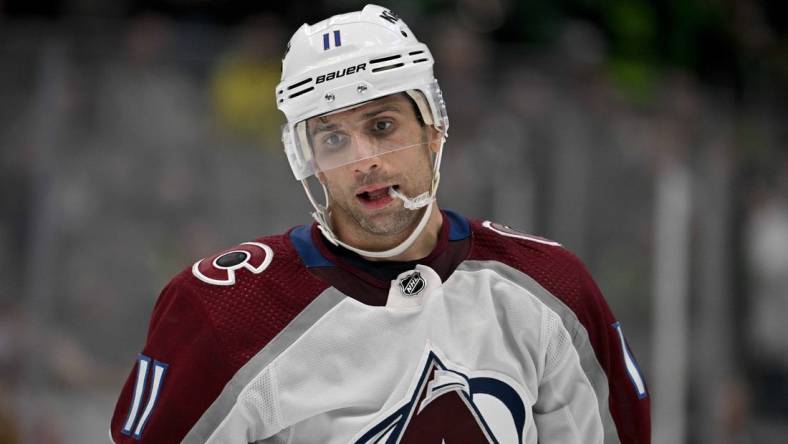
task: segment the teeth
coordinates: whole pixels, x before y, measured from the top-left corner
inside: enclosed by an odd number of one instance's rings
[[[386,196],[391,196],[391,191],[399,188],[397,184],[389,187],[373,190],[363,192],[356,195],[361,199],[370,201],[384,198]]]
[[[367,193],[371,199],[377,199],[387,194],[388,193],[387,189],[379,189],[381,190],[377,190],[370,192]]]

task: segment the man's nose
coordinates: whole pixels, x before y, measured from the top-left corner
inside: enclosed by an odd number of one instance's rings
[[[356,159],[364,159],[379,155],[379,150],[375,138],[360,134],[353,135],[353,145],[355,152]]]
[[[353,165],[355,173],[366,175],[375,170],[379,167],[379,157],[375,156],[371,156],[366,158],[358,160]]]
[[[368,137],[360,136],[354,139],[354,148],[357,161],[354,164],[354,170],[362,173],[366,173],[377,168],[379,164],[379,154],[375,141]]]

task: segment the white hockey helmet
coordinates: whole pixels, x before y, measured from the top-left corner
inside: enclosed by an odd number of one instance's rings
[[[382,258],[394,256],[406,250],[420,234],[429,219],[438,185],[443,143],[446,137],[449,123],[441,92],[433,73],[433,58],[427,46],[418,41],[406,24],[392,11],[376,5],[366,5],[363,10],[334,16],[313,25],[303,24],[291,38],[283,59],[282,78],[276,89],[277,106],[288,118],[282,130],[282,139],[287,157],[295,177],[302,182],[308,198],[315,209],[313,215],[327,240],[364,256]],[[315,147],[307,124],[310,119],[342,111],[372,100],[403,92],[413,100],[424,124],[432,126],[441,133],[440,146],[433,160],[433,177],[430,189],[412,199],[391,188],[389,193],[402,200],[406,209],[415,210],[427,207],[420,221],[409,237],[400,244],[386,251],[366,251],[344,243],[337,238],[331,227],[329,213],[329,195],[323,183],[326,204],[318,204],[311,192],[306,180],[318,173],[364,159],[357,149],[326,162]],[[414,146],[393,141],[379,144],[365,151],[367,158]]]
[[[380,6],[368,5],[360,11],[337,15],[313,25],[303,24],[292,37],[283,60],[282,79],[276,89],[277,106],[287,118],[282,137],[288,159],[296,179],[302,180],[323,169],[316,162],[314,152],[306,132],[306,119],[336,111],[391,94],[405,92],[414,100],[425,123],[433,125],[445,135],[448,128],[448,119],[441,93],[433,74],[433,59],[428,47],[418,41],[406,24],[394,13]],[[361,159],[348,158],[345,163]],[[332,167],[342,166],[333,162]]]

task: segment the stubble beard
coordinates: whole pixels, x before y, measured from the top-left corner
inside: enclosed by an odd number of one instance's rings
[[[400,235],[410,228],[415,227],[426,209],[412,210],[405,208],[402,201],[398,198],[394,198],[394,204],[377,212],[371,214],[363,210],[355,195],[341,192],[333,189],[329,186],[331,206],[348,216],[342,219],[351,219],[355,226],[354,231],[362,231],[367,234],[388,237]],[[429,155],[425,155],[427,161],[409,178],[402,178],[405,180],[393,180],[383,177],[368,177],[363,181],[369,183],[381,182],[410,183],[416,191],[411,194],[399,190],[409,197],[413,197],[425,191],[429,191],[429,187],[432,179],[432,171]]]
[[[343,196],[343,198],[338,198],[332,191],[332,205],[351,219],[355,226],[355,232],[360,230],[368,234],[379,236],[395,236],[405,231],[416,223],[421,211],[415,211],[405,208],[402,203],[398,198],[394,198],[394,204],[373,214],[368,213],[358,206],[360,205],[349,200],[357,198],[354,196]]]
[[[404,208],[398,200],[395,207],[374,216],[374,219],[365,214],[357,209],[352,209],[350,215],[361,228],[368,233],[380,236],[394,236],[401,233],[414,224],[419,213],[418,211],[414,211]]]

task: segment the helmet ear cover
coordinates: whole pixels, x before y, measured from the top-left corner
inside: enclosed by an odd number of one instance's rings
[[[413,108],[416,117],[420,125],[423,127],[427,125],[426,121],[427,119],[431,121],[431,113],[427,110],[422,109],[426,104],[424,99],[422,95],[418,92],[407,91],[409,92],[404,93],[405,96],[411,104]],[[420,103],[418,103],[414,96],[418,96]],[[426,120],[424,115],[428,116]]]

